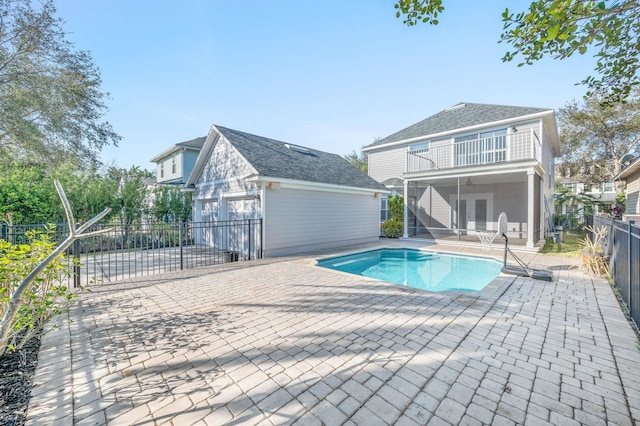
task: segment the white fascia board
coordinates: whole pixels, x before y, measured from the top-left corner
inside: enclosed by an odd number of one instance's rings
[[[412,138],[364,148],[360,151],[367,152],[379,149],[392,147],[400,145],[404,145],[420,141],[431,139],[435,139],[485,128],[490,127],[513,124],[519,122],[543,118],[549,114],[553,115],[554,110],[548,110],[536,113],[493,122],[488,122],[477,125],[454,129],[448,131],[420,136]]]
[[[354,193],[386,194],[392,192],[388,190],[354,187],[322,183],[297,180],[263,176],[256,176],[247,179],[248,181],[256,183],[258,185],[263,185],[268,186],[271,181],[279,184],[280,188],[299,189],[327,192]]]
[[[171,154],[175,152],[180,150],[180,147],[179,147],[175,144],[170,147],[166,149],[159,154],[150,159],[149,161],[152,162],[156,163],[163,159],[167,157]]]
[[[408,173],[403,174],[403,178],[409,182],[414,181],[433,180],[457,178],[457,177],[464,178],[476,176],[495,175],[501,174],[518,173],[533,171],[540,175],[544,175],[544,168],[536,161],[528,161],[515,164],[505,163],[498,167],[493,166],[489,169],[486,165],[467,168],[463,171],[454,169],[448,169],[444,170],[440,173],[431,173],[426,175],[420,172]]]
[[[185,185],[187,187],[193,186],[199,177],[204,166],[209,157],[209,155],[216,143],[219,137],[219,133],[215,125],[212,125],[201,150],[199,153],[191,173],[186,182]]]
[[[614,180],[625,179],[630,175],[640,169],[640,157],[633,162],[633,163],[628,166],[616,176],[615,175]]]

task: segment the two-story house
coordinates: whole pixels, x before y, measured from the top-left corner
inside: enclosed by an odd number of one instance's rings
[[[194,166],[205,141],[206,137],[202,137],[178,143],[171,146],[149,160],[156,164],[156,182],[159,184],[166,184],[181,185],[185,184]]]
[[[500,213],[505,212],[508,218],[508,237],[532,247],[545,236],[551,225],[554,188],[554,159],[560,155],[557,128],[554,111],[550,109],[468,103],[460,103],[375,142],[362,150],[368,154],[369,175],[405,197],[404,237],[437,238],[451,236],[471,235],[483,231],[497,231],[497,220]],[[404,187],[397,188],[401,178]]]
[[[608,212],[616,205],[616,192],[614,182],[606,182],[592,185],[565,178],[556,176],[557,183],[566,189],[573,197],[569,197],[560,193],[556,193],[555,208],[555,213],[559,215],[568,215],[581,216],[584,214]],[[585,208],[585,203],[589,204],[591,211]]]

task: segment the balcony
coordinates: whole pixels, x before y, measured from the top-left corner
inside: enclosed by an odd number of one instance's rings
[[[514,161],[531,160],[541,160],[541,145],[539,137],[533,130],[523,131],[506,135],[501,135],[458,142],[449,141],[445,142],[433,142],[426,148],[410,150],[407,152],[406,173],[450,169],[470,166],[489,165]]]

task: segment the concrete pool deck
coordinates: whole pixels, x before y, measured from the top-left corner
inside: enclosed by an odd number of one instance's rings
[[[26,424],[87,425],[144,425],[297,424],[301,425],[548,424],[609,424],[632,425],[640,421],[640,356],[636,337],[606,280],[585,275],[575,259],[524,253],[520,256],[532,266],[553,268],[553,283],[510,277],[489,294],[425,292],[313,266],[318,255],[268,259],[145,277],[93,286],[91,292],[83,293],[68,314],[56,318],[57,328],[44,336]],[[427,248],[483,255],[480,248],[438,245]],[[501,257],[501,251],[494,245],[493,256]],[[345,249],[321,254],[344,254]],[[367,246],[370,250],[386,244]]]

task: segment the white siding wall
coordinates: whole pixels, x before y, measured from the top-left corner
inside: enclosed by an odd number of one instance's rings
[[[379,182],[383,181],[390,178],[401,178],[405,170],[407,147],[405,146],[386,149],[368,153],[368,172],[371,177]]]
[[[221,194],[239,194],[249,191],[256,190],[255,184],[244,181],[244,177],[256,172],[235,150],[224,138],[221,138],[214,148],[196,183],[196,191],[194,195],[194,199],[208,199]]]
[[[214,148],[195,185],[196,189],[193,197],[194,201],[194,221],[202,221],[202,203],[214,199],[220,200],[233,198],[252,197],[257,190],[256,184],[245,181],[245,176],[256,172],[235,150],[225,139],[221,138]],[[228,220],[228,209],[225,202],[219,202],[218,206],[217,219],[222,220]]]
[[[280,188],[265,191],[264,256],[284,255],[323,248],[377,241],[379,234],[379,199],[370,194],[341,193]]]

